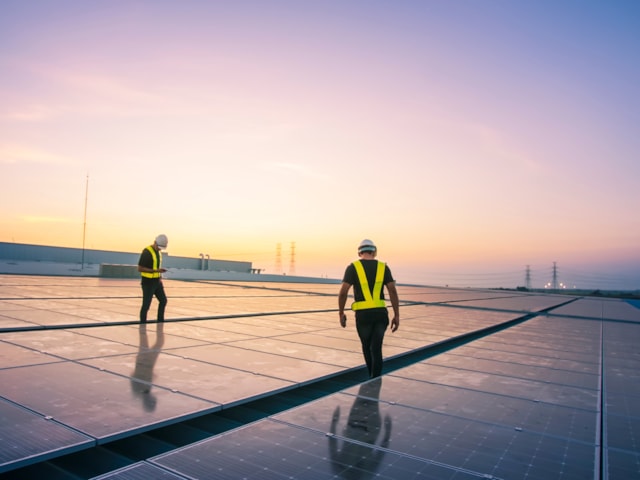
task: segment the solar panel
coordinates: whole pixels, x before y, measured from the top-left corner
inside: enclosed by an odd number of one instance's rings
[[[0,383],[3,397],[90,436],[100,440],[113,439],[137,430],[144,430],[173,421],[178,418],[218,409],[219,405],[142,383],[123,376],[114,375],[97,369],[71,362],[63,362],[10,369],[0,369]]]
[[[55,456],[76,451],[94,444],[94,439],[75,431],[52,419],[32,412],[4,400],[0,399],[0,455],[0,472],[10,470]]]
[[[294,478],[314,479],[345,478],[411,479],[454,480],[477,479],[477,475],[461,469],[437,463],[429,462],[342,438],[269,420],[265,420],[153,459],[151,462],[192,479],[271,479]]]
[[[147,480],[151,479],[158,480],[165,480],[180,479],[184,480],[184,476],[179,476],[146,462],[140,462],[135,464],[94,478],[94,480]]]
[[[411,353],[409,365],[387,372],[378,391],[367,382],[307,403],[222,434],[119,469],[119,465],[100,478],[308,478],[434,478],[441,479],[492,478],[596,478],[602,462],[604,479],[633,478],[639,470],[640,407],[639,370],[640,310],[625,302],[606,299],[572,299],[567,296],[400,286],[401,300],[424,303],[403,306],[402,329],[385,337],[384,352],[387,359]],[[346,330],[336,325],[336,285],[219,283],[167,281],[170,294],[168,321],[161,330],[152,322],[142,331],[136,323],[140,292],[137,281],[1,276],[0,281],[0,416],[11,419],[10,428],[0,424],[0,458],[6,471],[99,444],[108,447],[116,439],[136,440],[136,435],[180,422],[197,421],[202,415],[227,412],[229,424],[265,416],[262,411],[232,413],[248,401],[264,398],[264,412],[276,409],[266,402],[274,396],[360,367],[364,364],[352,318]],[[45,462],[36,476],[63,469],[69,462],[61,462],[53,469]],[[41,331],[14,331],[4,326],[42,325]],[[3,440],[9,433],[15,437],[15,449]],[[491,335],[470,335],[485,328],[493,328]],[[526,318],[502,330],[500,324]],[[422,350],[450,339],[434,350]]]

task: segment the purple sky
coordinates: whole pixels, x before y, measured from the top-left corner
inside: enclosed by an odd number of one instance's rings
[[[399,281],[469,285],[498,283],[523,284],[528,264],[536,287],[549,281],[554,260],[567,285],[640,288],[640,194],[640,94],[640,1],[554,1],[516,2],[374,1],[26,1],[3,0],[0,13],[0,241],[80,247],[137,252],[162,231],[169,236],[171,254],[254,261],[254,266],[274,273],[277,244],[282,246],[284,268],[288,266],[291,242],[295,242],[296,274],[340,276],[362,238],[373,238]],[[89,179],[86,237],[82,235],[87,175]]]

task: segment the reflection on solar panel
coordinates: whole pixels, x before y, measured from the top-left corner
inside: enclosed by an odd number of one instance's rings
[[[139,288],[136,280],[0,276],[0,478],[103,479],[192,478],[384,478],[461,479],[483,478],[570,479],[640,479],[640,352],[640,310],[624,301],[498,291],[399,286],[403,318],[400,331],[385,337],[385,375],[367,382],[352,317],[345,331],[336,324],[336,285],[166,281],[169,298],[166,323],[138,326]]]

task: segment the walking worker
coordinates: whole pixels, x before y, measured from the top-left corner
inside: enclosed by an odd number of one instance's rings
[[[382,348],[383,340],[386,330],[389,325],[389,317],[383,291],[383,285],[387,290],[393,311],[393,317],[391,321],[391,331],[395,332],[399,327],[399,301],[395,281],[389,268],[385,263],[376,260],[377,248],[371,240],[365,238],[358,247],[358,255],[360,259],[352,263],[346,268],[338,297],[339,315],[341,327],[346,327],[347,316],[344,312],[349,290],[354,287],[354,302],[350,308],[355,312],[356,330],[361,341],[363,353],[370,378],[381,376],[383,363]]]
[[[158,303],[157,322],[164,322],[164,314],[167,300],[162,281],[162,273],[166,272],[166,268],[162,268],[162,255],[161,250],[166,248],[168,244],[168,239],[166,235],[160,234],[156,238],[153,244],[146,247],[141,253],[138,264],[138,270],[141,275],[141,284],[143,297],[140,312],[140,323],[147,323],[147,314],[154,296],[158,299]]]

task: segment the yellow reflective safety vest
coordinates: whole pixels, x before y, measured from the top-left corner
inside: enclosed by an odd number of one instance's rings
[[[158,253],[151,245],[145,248],[150,252],[153,260],[151,269],[158,270],[161,268],[162,260],[162,255],[159,251]],[[150,272],[141,272],[141,276],[145,278],[160,278],[161,273],[158,271],[152,273]]]
[[[353,262],[360,284],[364,298],[364,301],[357,301],[352,303],[351,308],[353,311],[376,308],[386,308],[386,302],[381,298],[385,269],[385,263],[378,261],[374,285],[372,290],[370,289],[364,268],[360,260]]]

